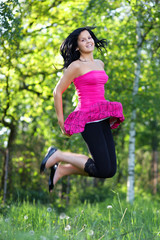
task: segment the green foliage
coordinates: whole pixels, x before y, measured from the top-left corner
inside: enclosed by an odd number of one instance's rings
[[[0,34],[0,44],[1,44],[5,43],[7,46],[7,42],[12,45],[16,44],[18,39],[21,37],[21,29],[22,31],[21,24],[21,18],[19,10],[20,10],[19,1],[17,0],[12,1],[10,0],[6,0],[8,1],[1,2],[0,5],[0,13],[1,11],[0,20],[1,25]]]

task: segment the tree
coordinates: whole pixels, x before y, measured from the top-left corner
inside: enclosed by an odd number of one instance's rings
[[[18,9],[17,4],[19,4],[17,0],[15,1],[8,1],[0,3],[1,16],[0,17],[1,24],[0,37],[1,48],[0,50],[1,56],[1,60],[2,73],[1,75],[2,87],[4,87],[4,91],[1,97],[1,110],[2,108],[0,123],[3,127],[3,129],[8,129],[8,140],[7,145],[5,151],[2,147],[0,151],[5,152],[4,157],[5,155],[4,161],[2,179],[2,186],[4,182],[4,203],[6,199],[7,190],[8,170],[8,165],[12,169],[11,158],[12,144],[15,139],[16,131],[16,120],[12,113],[8,113],[11,102],[11,95],[9,83],[10,79],[11,64],[11,60],[17,56],[16,49],[17,51],[17,44],[21,36],[21,29],[20,25],[21,23],[21,19],[19,14],[12,13]],[[4,68],[8,70],[4,76],[3,72]],[[9,50],[12,49],[12,51]],[[2,90],[1,93],[2,94]]]
[[[147,2],[140,1],[135,7],[136,11],[133,9],[135,15],[137,19],[137,29],[136,27],[137,35],[137,56],[136,60],[135,79],[133,89],[133,104],[132,102],[133,107],[131,115],[130,132],[129,152],[128,169],[128,175],[127,190],[128,188],[127,195],[127,200],[131,203],[133,203],[134,197],[134,178],[135,158],[135,143],[136,131],[135,126],[136,118],[136,114],[137,96],[139,85],[141,70],[141,53],[143,45],[146,40],[147,36],[149,33],[154,27],[155,20],[154,15],[151,10],[152,6],[151,2],[150,1],[146,3]],[[145,21],[149,19],[147,26],[145,26]],[[158,2],[154,2],[154,7],[156,7],[157,3]],[[144,10],[144,5],[147,9],[147,11]]]

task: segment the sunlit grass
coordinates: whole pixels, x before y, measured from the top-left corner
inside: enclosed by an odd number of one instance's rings
[[[127,239],[134,240],[143,239],[145,240],[160,239],[160,206],[158,205],[158,201],[151,199],[144,199],[142,198],[136,199],[133,206],[126,203],[125,199],[122,200],[118,193],[114,193],[113,198],[110,198],[101,203],[95,203],[93,204],[87,203],[71,206],[62,210],[56,208],[52,205],[43,205],[34,203],[32,204],[26,201],[21,204],[13,204],[0,207],[0,239],[8,240],[29,239],[39,240],[62,239],[79,239],[86,240],[94,239],[98,240],[102,239],[111,240],[109,239],[122,240]]]

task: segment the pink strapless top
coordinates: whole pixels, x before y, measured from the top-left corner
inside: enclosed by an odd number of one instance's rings
[[[120,123],[124,121],[123,110],[121,102],[110,102],[106,100],[104,96],[105,92],[104,85],[108,81],[108,77],[104,70],[93,70],[89,72],[78,77],[73,80],[73,82],[77,91],[78,97],[78,104],[75,110],[69,115],[65,121],[64,126],[65,130],[67,134],[71,135],[75,133],[83,132],[85,127],[86,123],[91,122],[98,121],[105,118],[110,118],[110,125],[112,129],[117,128]]]

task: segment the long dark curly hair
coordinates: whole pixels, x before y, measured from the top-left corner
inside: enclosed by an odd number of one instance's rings
[[[66,68],[74,61],[79,59],[80,57],[80,53],[78,49],[77,51],[77,43],[78,37],[82,31],[86,30],[89,32],[95,43],[95,47],[99,50],[101,51],[101,48],[106,48],[107,44],[107,40],[105,39],[103,39],[99,40],[92,31],[91,29],[93,29],[96,27],[83,27],[75,30],[65,39],[60,48],[60,52],[64,60],[63,68],[62,69]]]

